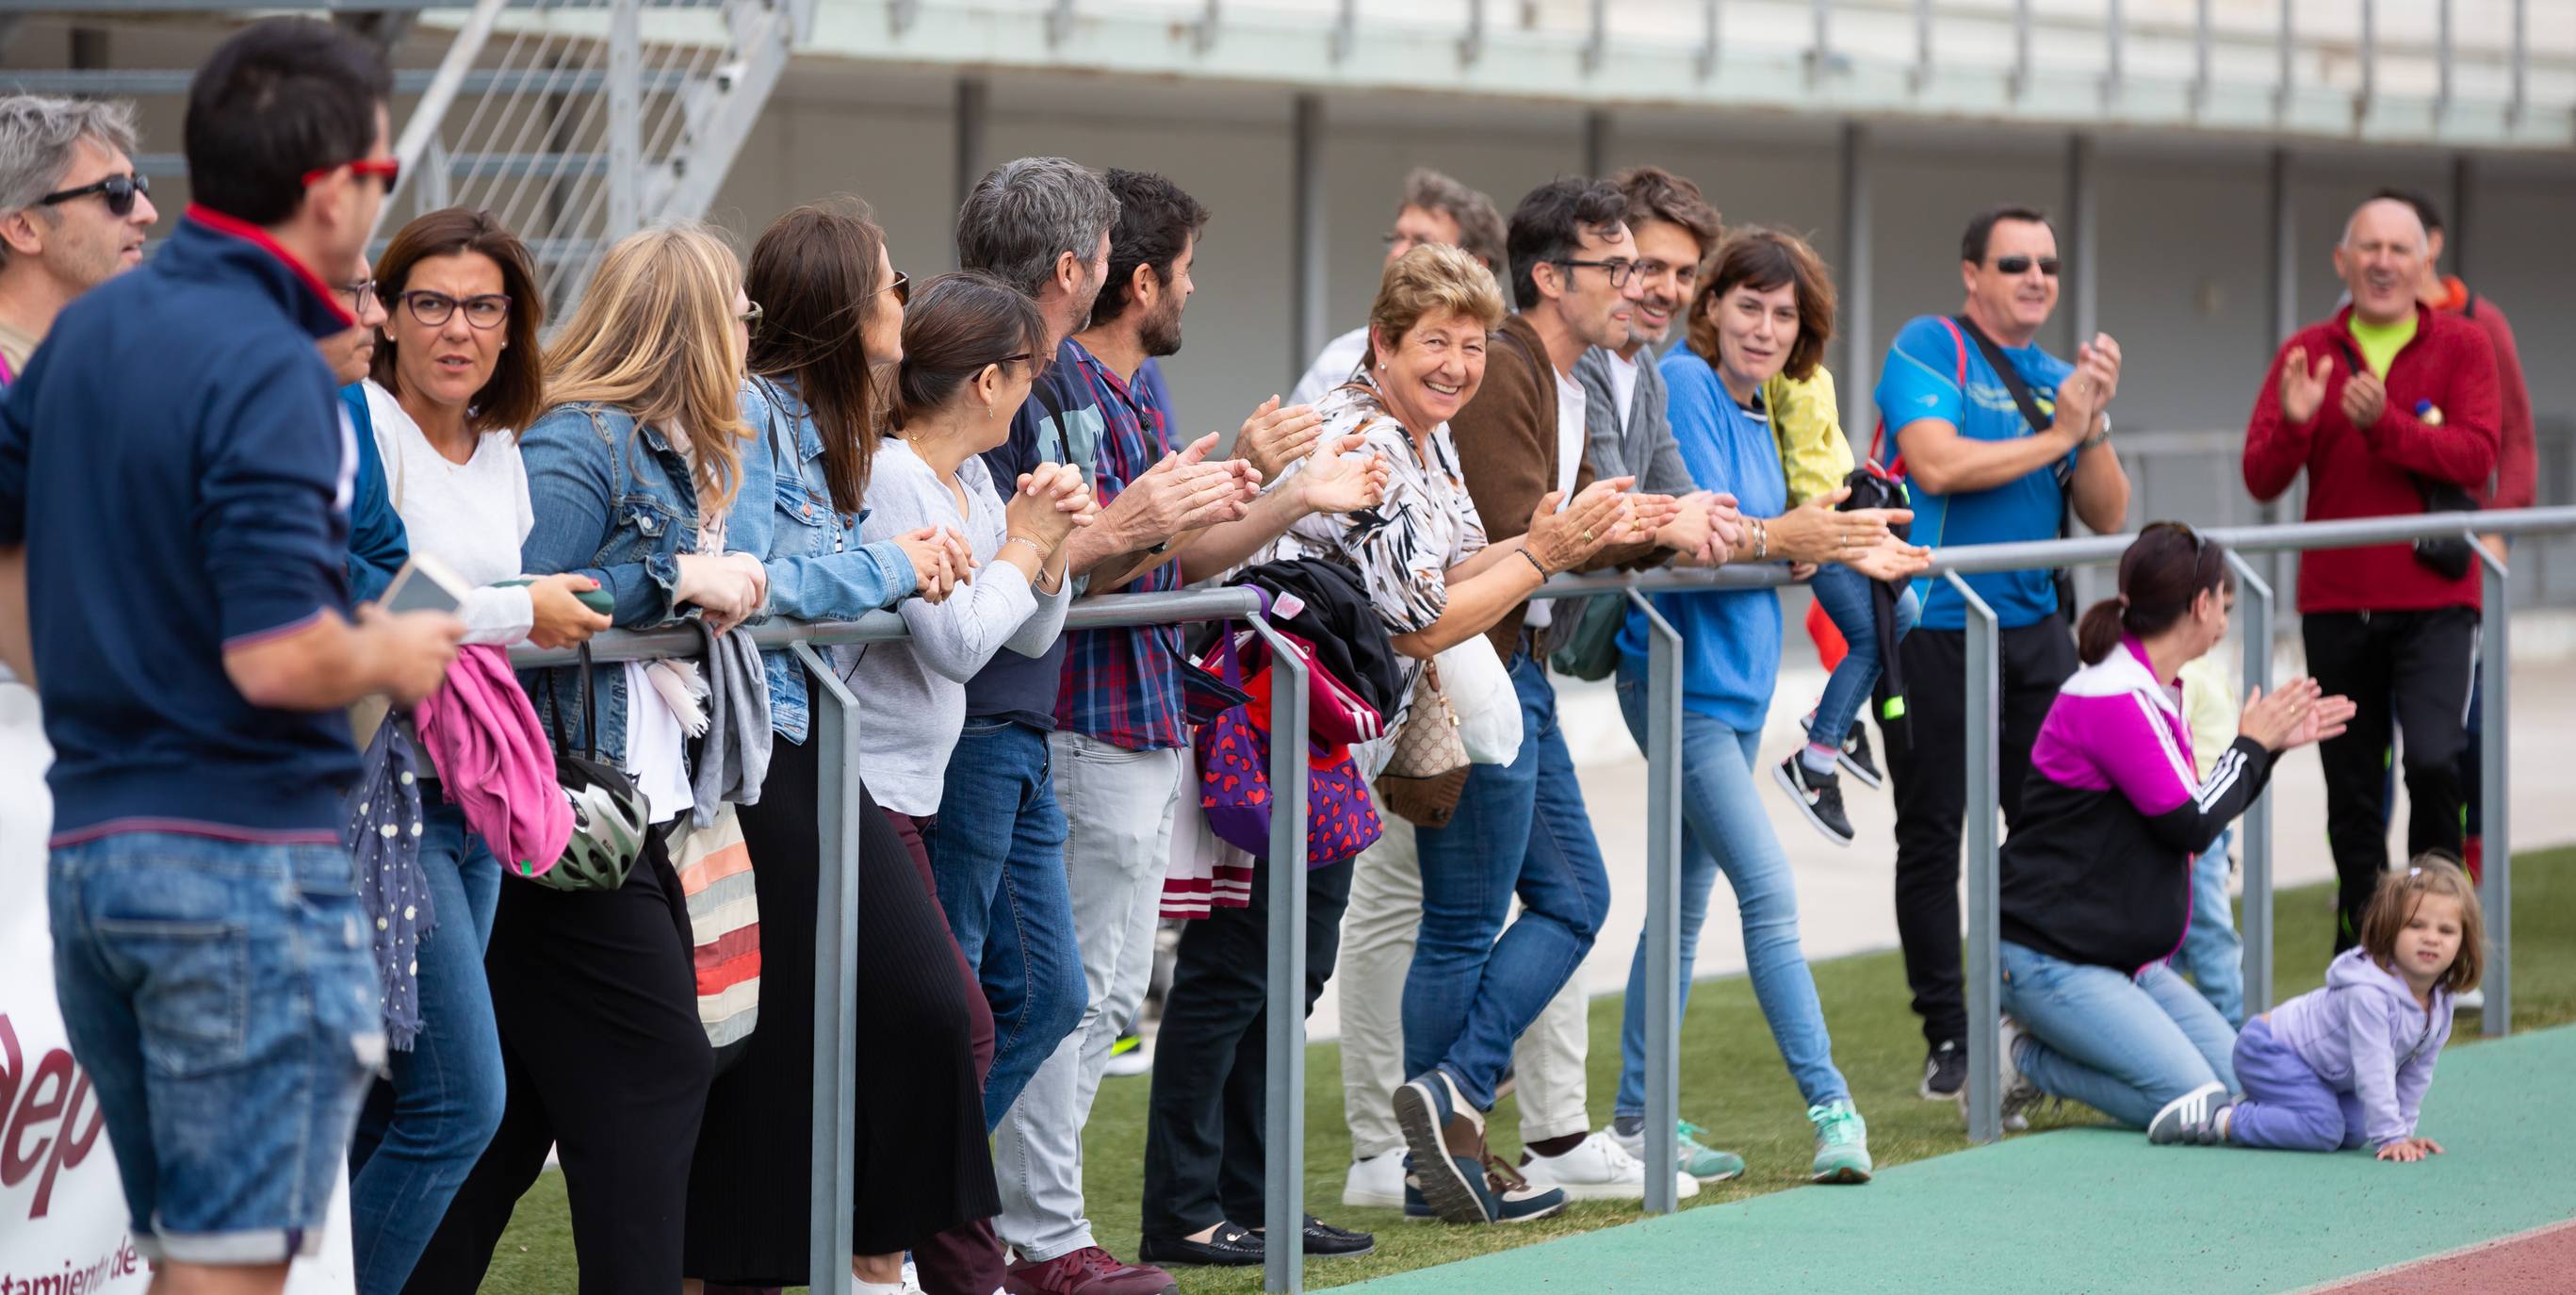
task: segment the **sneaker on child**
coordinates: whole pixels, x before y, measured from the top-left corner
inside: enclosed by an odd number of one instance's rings
[[[1837,774],[1830,769],[1820,772],[1809,766],[1804,749],[1786,758],[1774,771],[1774,780],[1789,796],[1803,818],[1826,838],[1841,846],[1850,846],[1856,835],[1844,807]]]

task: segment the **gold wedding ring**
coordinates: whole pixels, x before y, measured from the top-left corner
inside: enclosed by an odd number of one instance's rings
[[[1582,534],[1583,542],[1590,543],[1594,541],[1594,532],[1588,528]]]

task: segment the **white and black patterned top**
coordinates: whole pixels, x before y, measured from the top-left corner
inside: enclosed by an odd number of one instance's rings
[[[1317,405],[1327,440],[1361,432],[1367,441],[1355,454],[1380,453],[1392,468],[1383,499],[1377,507],[1343,515],[1314,514],[1301,519],[1254,560],[1264,561],[1313,556],[1344,562],[1359,573],[1391,637],[1422,631],[1440,618],[1447,603],[1447,571],[1487,547],[1486,532],[1466,487],[1451,433],[1445,422],[1432,431],[1426,456],[1410,433],[1387,411],[1374,384],[1364,377],[1332,390]],[[1408,692],[1418,661],[1403,657]],[[1304,469],[1302,460],[1281,474],[1282,482]]]

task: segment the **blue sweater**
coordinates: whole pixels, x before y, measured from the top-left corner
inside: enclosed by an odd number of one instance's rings
[[[0,408],[0,545],[27,545],[29,612],[45,729],[57,755],[50,772],[56,845],[127,831],[177,831],[254,841],[337,841],[340,793],[359,773],[344,714],[261,710],[242,697],[224,670],[224,652],[346,611],[347,514],[355,455],[331,377],[314,343],[352,325],[324,284],[258,231],[224,216],[192,210],[155,258],[67,307]]]
[[[1740,732],[1759,732],[1768,713],[1781,653],[1782,620],[1776,592],[1765,588],[1655,597],[1654,606],[1683,636],[1684,708]],[[1658,366],[1668,394],[1667,417],[1684,464],[1698,488],[1735,494],[1745,517],[1775,518],[1787,509],[1786,479],[1769,421],[1762,413],[1738,406],[1724,389],[1710,364],[1688,348],[1676,348]],[[1642,668],[1649,644],[1643,614],[1632,609],[1618,641],[1622,652]]]

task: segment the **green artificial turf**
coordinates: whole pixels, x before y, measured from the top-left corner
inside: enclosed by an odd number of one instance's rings
[[[1735,1182],[1703,1188],[1689,1209],[1790,1188],[1822,1192],[1869,1192],[1869,1187],[1816,1187],[1806,1184],[1812,1130],[1744,977],[1732,976],[1699,984],[1690,998],[1682,1040],[1682,1114],[1712,1130],[1705,1140],[1744,1155],[1749,1171]],[[1871,1151],[1881,1169],[1967,1147],[1955,1106],[1917,1098],[1924,1049],[1897,952],[1889,951],[1818,962],[1813,969],[1841,1068],[1869,1125]],[[1306,1284],[1320,1289],[1637,1220],[1642,1211],[1625,1203],[1582,1203],[1555,1218],[1508,1228],[1404,1224],[1396,1211],[1345,1209],[1338,1199],[1349,1156],[1336,1043],[1310,1047],[1307,1070],[1307,1206],[1333,1223],[1375,1232],[1379,1249],[1365,1258],[1307,1263]],[[2576,848],[2519,856],[2514,873],[2514,1020],[2517,1031],[2576,1021]],[[1088,1211],[1103,1245],[1130,1258],[1136,1245],[1148,1079],[1106,1080],[1086,1132]],[[495,1295],[544,1295],[573,1288],[573,1253],[560,1174],[549,1172],[521,1203],[482,1289]],[[2283,998],[2320,985],[2331,942],[2331,886],[2284,890],[2277,898],[2276,994]],[[1590,1094],[1595,1124],[1606,1122],[1619,1062],[1620,1000],[1596,999],[1591,1009]],[[1185,1295],[1258,1292],[1262,1274],[1256,1269],[1181,1271]],[[1490,1121],[1497,1153],[1517,1154],[1518,1108],[1507,1097]],[[2091,1112],[2072,1107],[2034,1114],[2033,1130],[2095,1122]],[[2476,1044],[2475,1024],[2465,1015],[2453,1047]],[[1723,904],[1711,920],[1730,920]]]

